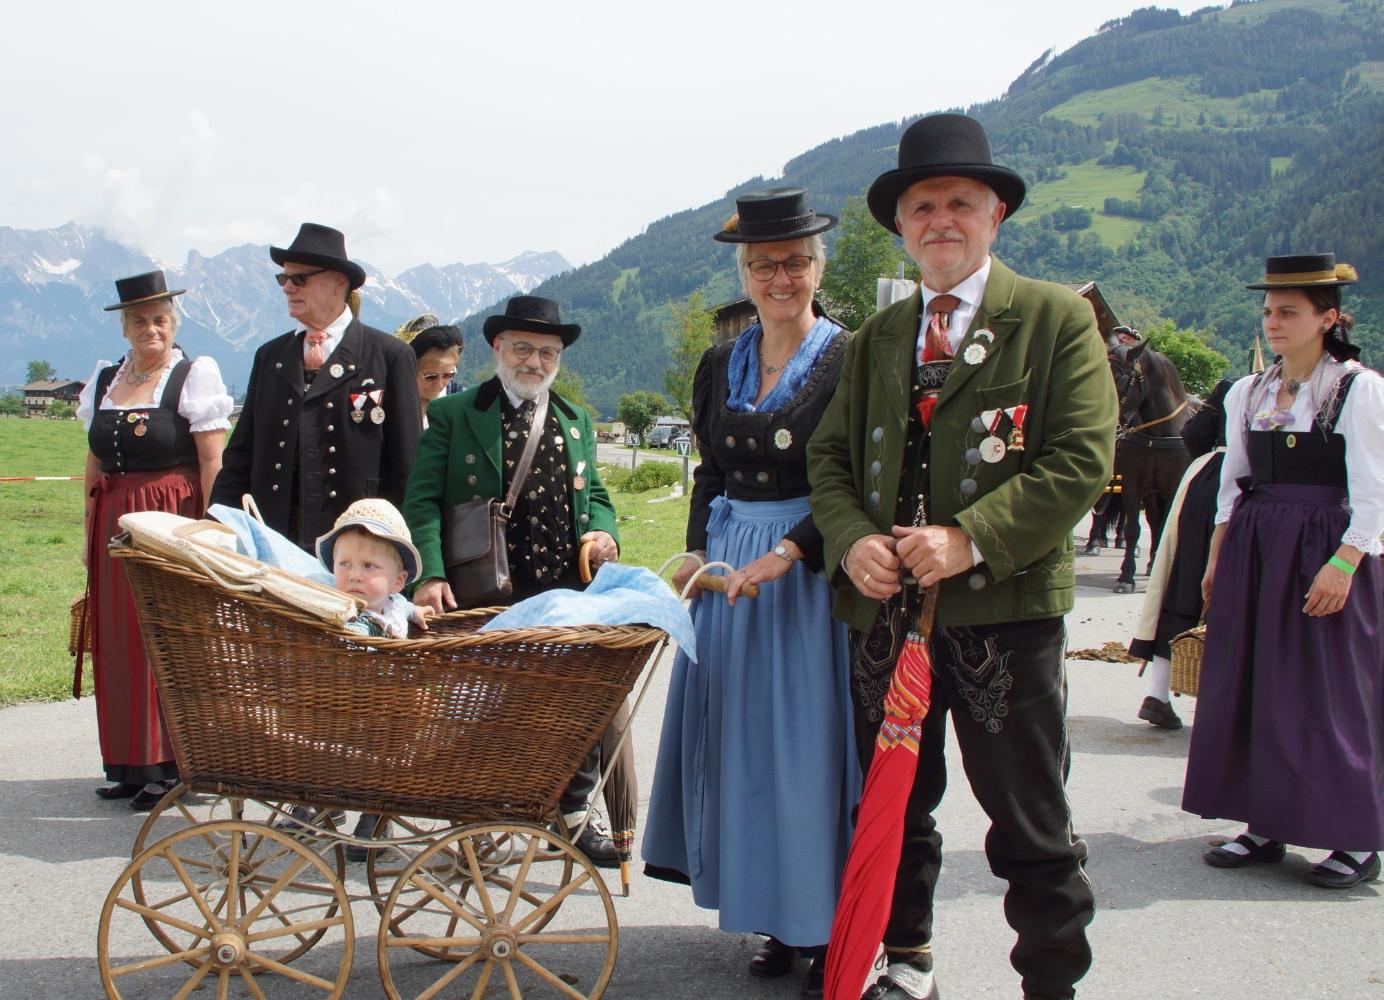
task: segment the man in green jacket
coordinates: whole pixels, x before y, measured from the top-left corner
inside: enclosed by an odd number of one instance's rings
[[[808,447],[812,506],[836,590],[835,613],[852,628],[851,683],[861,764],[868,768],[898,650],[918,610],[922,588],[938,584],[932,705],[923,725],[917,772],[906,810],[903,851],[884,943],[890,968],[865,994],[866,1000],[919,1000],[936,996],[931,953],[933,895],[941,861],[941,839],[932,816],[945,790],[944,729],[950,708],[970,785],[992,823],[985,846],[993,873],[1009,882],[1004,911],[1019,940],[1010,956],[1029,1000],[1067,1000],[1091,962],[1085,931],[1095,904],[1083,870],[1087,846],[1074,835],[1064,786],[1069,760],[1065,723],[1064,620],[1074,597],[1072,527],[1090,508],[1111,474],[1116,398],[1093,312],[1083,299],[1057,285],[1020,277],[989,253],[1001,221],[1020,207],[1026,188],[1018,174],[991,162],[988,139],[978,121],[947,113],[923,118],[904,131],[897,168],[877,178],[866,199],[877,222],[899,235],[921,271],[922,288],[865,321],[848,350],[839,387]]]
[[[582,543],[591,542],[591,569],[618,557],[616,512],[596,469],[596,439],[589,415],[549,390],[559,370],[562,350],[579,337],[580,326],[560,322],[558,303],[538,296],[517,296],[508,301],[504,314],[487,317],[482,330],[495,355],[496,377],[463,392],[435,400],[427,409],[428,427],[420,441],[402,509],[421,560],[420,582],[413,593],[414,603],[440,613],[457,607],[443,564],[441,530],[443,516],[456,504],[482,498],[504,499],[530,433],[538,401],[546,394],[549,404],[541,438],[505,534],[515,601],[558,587],[581,588],[577,560]],[[581,822],[598,775],[598,748],[594,748],[558,803],[570,828]],[[618,867],[619,859],[610,836],[589,822],[576,844],[597,866]]]

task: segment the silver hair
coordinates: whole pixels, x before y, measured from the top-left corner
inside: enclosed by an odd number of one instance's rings
[[[820,286],[827,260],[826,244],[821,234],[815,234],[808,237],[803,237],[799,242],[808,244],[808,256],[812,256],[814,263],[814,289]],[[742,290],[748,295],[747,272],[748,254],[751,247],[755,245],[751,243],[737,243],[735,247],[736,262]]]

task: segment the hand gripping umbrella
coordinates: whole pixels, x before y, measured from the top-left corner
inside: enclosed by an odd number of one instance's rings
[[[903,644],[884,703],[885,714],[863,792],[830,935],[825,974],[825,1000],[857,1000],[886,927],[901,853],[904,813],[917,766],[921,724],[931,702],[932,668],[928,646],[936,607],[937,585],[926,589],[917,621]]]

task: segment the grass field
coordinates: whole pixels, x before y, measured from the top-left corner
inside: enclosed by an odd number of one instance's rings
[[[83,503],[81,481],[0,483],[0,594],[5,610],[0,625],[0,705],[20,700],[51,700],[71,695],[72,660],[67,654],[70,602],[84,587],[85,576],[81,561]],[[82,426],[78,422],[0,418],[0,476],[53,475],[81,475],[87,446]]]
[[[1271,102],[1276,91],[1268,90],[1233,98],[1214,98],[1200,92],[1197,79],[1192,76],[1143,80],[1119,86],[1081,94],[1047,112],[1050,116],[1084,125],[1098,125],[1102,114],[1138,113],[1151,122],[1159,109],[1162,113],[1161,128],[1198,128],[1201,113],[1206,115],[1206,127],[1229,127],[1242,117],[1248,125],[1261,125],[1266,112],[1249,110],[1256,99]],[[1218,126],[1220,119],[1227,124]]]
[[[67,654],[70,602],[84,587],[85,577],[81,561],[82,529],[82,482],[22,482],[0,484],[0,597],[5,611],[0,617],[0,706],[26,700],[55,700],[71,696],[72,660]],[[0,417],[0,476],[81,475],[86,453],[85,433],[77,421],[42,421]],[[662,490],[641,494],[612,494],[619,514],[624,561],[656,568],[668,555],[682,551],[688,504],[684,497],[650,504],[649,500],[669,492]],[[88,667],[85,687],[90,691],[90,671]]]
[[[1023,225],[1026,219],[1034,219],[1061,206],[1083,206],[1093,211],[1092,229],[1108,247],[1117,248],[1132,239],[1145,223],[1136,219],[1105,215],[1102,210],[1106,197],[1137,201],[1146,174],[1130,166],[1108,167],[1088,162],[1065,166],[1066,176],[1060,180],[1040,182],[1030,190],[1022,212],[1015,217],[1015,224]]]

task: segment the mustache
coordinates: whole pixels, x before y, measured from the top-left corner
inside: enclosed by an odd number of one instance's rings
[[[931,234],[923,240],[923,245],[927,245],[935,242],[944,241],[955,241],[963,238],[962,234],[958,231],[947,230],[940,233]]]

